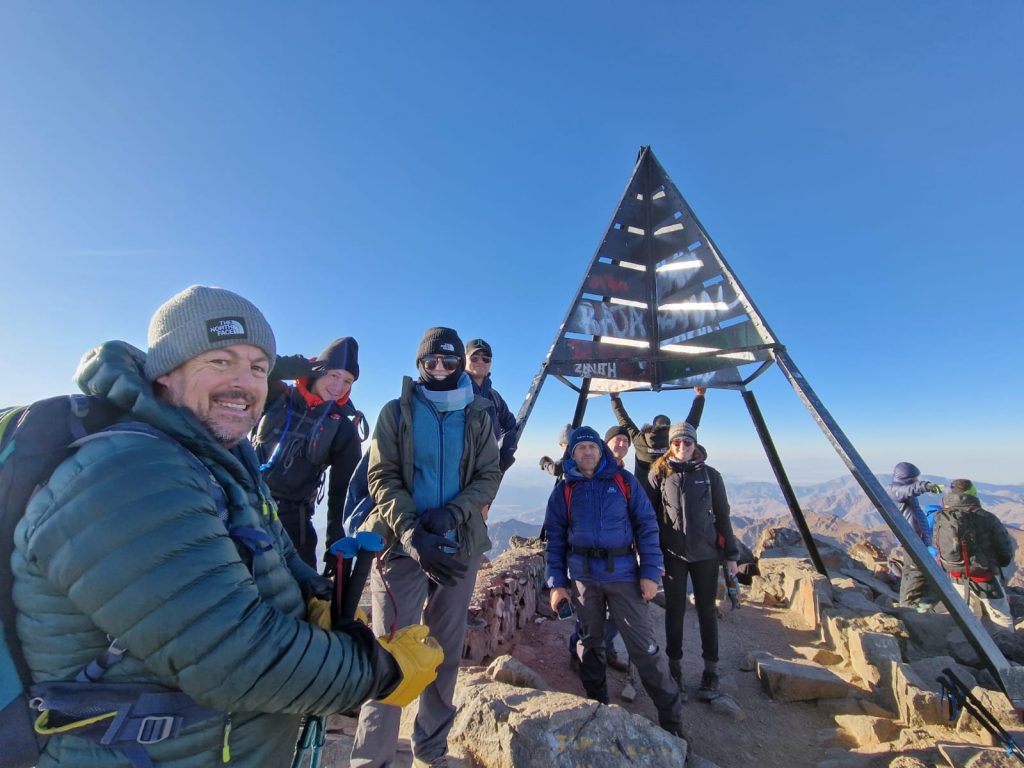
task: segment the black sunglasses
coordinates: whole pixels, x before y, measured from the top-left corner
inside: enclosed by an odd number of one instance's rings
[[[421,358],[421,362],[427,371],[434,371],[440,364],[448,372],[455,371],[459,366],[461,360],[460,356],[452,355],[439,356],[432,355]]]
[[[474,362],[492,363],[491,362],[493,358],[489,355],[481,353],[473,353],[470,359]]]
[[[677,445],[681,444],[687,447],[694,446],[695,442],[692,438],[686,437],[678,438],[671,441],[673,445]]]

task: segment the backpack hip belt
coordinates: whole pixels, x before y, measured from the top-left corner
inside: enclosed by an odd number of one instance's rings
[[[613,572],[614,568],[614,557],[632,554],[635,552],[634,546],[606,549],[608,548],[583,548],[570,545],[570,550],[573,554],[580,555],[584,558],[584,576],[590,576],[590,562],[591,558],[605,560],[605,570],[609,573]]]

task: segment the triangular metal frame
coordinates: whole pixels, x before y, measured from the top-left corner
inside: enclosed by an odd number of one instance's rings
[[[610,224],[518,414],[519,432],[523,431],[546,378],[551,375],[579,393],[573,426],[582,424],[590,392],[678,389],[706,386],[740,391],[793,518],[818,571],[828,576],[754,396],[747,387],[775,362],[870,500],[937,593],[1016,709],[1024,709],[1024,667],[1012,667],[937,564],[796,366],[649,147],[641,147],[635,167]],[[685,260],[684,269],[695,270],[681,288],[691,298],[681,301],[669,293],[663,275]],[[717,301],[703,301],[709,287],[717,292]],[[754,370],[741,374],[738,364]],[[619,317],[622,306],[633,312]],[[683,326],[684,333],[666,336]],[[700,324],[689,319],[701,315]]]

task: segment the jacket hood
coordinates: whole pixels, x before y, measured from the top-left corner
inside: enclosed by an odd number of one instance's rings
[[[254,487],[254,477],[239,456],[244,457],[253,467],[257,466],[251,446],[245,439],[238,445],[238,456],[218,443],[192,412],[185,408],[174,406],[157,398],[153,386],[144,379],[145,353],[124,341],[108,341],[87,352],[80,361],[74,379],[83,393],[105,399],[124,411],[127,417],[153,426],[179,442],[200,459],[210,459],[225,467],[244,488]]]
[[[606,443],[600,442],[602,450],[602,457],[592,479],[604,479],[613,477],[620,469],[617,461]],[[576,461],[569,456],[568,448],[563,454],[563,469],[566,477],[573,480],[580,480],[587,479],[577,468]]]
[[[908,462],[900,462],[894,467],[892,482],[898,484],[907,484],[917,479],[921,473],[917,466]]]

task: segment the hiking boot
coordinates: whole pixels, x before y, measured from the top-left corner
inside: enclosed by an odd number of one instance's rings
[[[672,735],[682,739],[688,743],[689,743],[689,738],[681,723],[674,721],[663,720],[659,717],[659,726],[664,730]]]
[[[617,653],[607,653],[606,658],[606,662],[608,667],[614,670],[622,672],[627,672],[629,668],[628,661],[624,661]]]
[[[700,686],[697,693],[697,699],[703,701],[711,701],[719,696],[719,678],[716,673],[705,670],[702,675]]]
[[[413,762],[413,768],[449,768],[449,763],[446,754],[428,761],[414,757]]]

